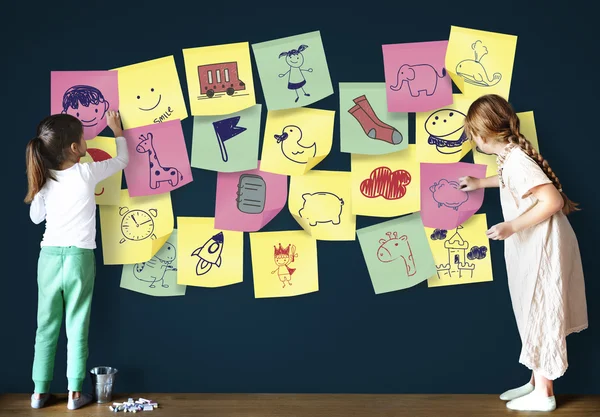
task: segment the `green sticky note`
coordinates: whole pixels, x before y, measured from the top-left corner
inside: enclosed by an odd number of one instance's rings
[[[341,152],[358,154],[375,155],[386,154],[403,150],[407,148],[409,143],[408,113],[388,112],[385,83],[339,83],[340,106]]]
[[[179,254],[177,252],[177,230],[173,228],[173,231],[169,238],[161,248],[149,261],[135,264],[125,264],[123,267],[120,287],[126,289],[152,296],[184,296],[186,291],[186,285],[177,285],[177,259]]]
[[[369,273],[376,294],[391,292],[411,287],[424,281],[436,274],[437,270],[421,217],[419,212],[357,230],[357,235]]]
[[[303,34],[260,43],[252,45],[260,79],[268,110],[279,110],[306,106],[333,94],[333,89],[320,32],[317,31]]]
[[[260,103],[248,108],[231,114],[218,116],[195,116],[194,120],[192,140],[191,167],[221,172],[235,172],[256,169],[258,165],[258,158],[261,112],[262,107]]]

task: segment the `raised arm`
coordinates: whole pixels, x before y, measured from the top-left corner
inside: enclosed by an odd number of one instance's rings
[[[90,163],[89,165],[91,181],[97,183],[113,175],[127,166],[129,159],[127,144],[122,131],[120,118],[118,112],[110,111],[107,114],[108,125],[112,130],[116,138],[116,143],[117,153],[116,157],[103,161]]]
[[[531,192],[537,200],[537,202],[532,208],[511,221],[513,231],[518,232],[536,225],[546,220],[561,210],[562,210],[564,203],[562,196],[553,184],[543,184],[532,189]]]
[[[127,166],[129,159],[128,150],[126,140],[123,136],[118,136],[116,140],[117,155],[113,158],[98,162],[89,163],[90,174],[91,180],[96,184],[113,175]]]
[[[482,188],[490,188],[499,187],[499,180],[498,175],[494,175],[486,178],[476,178],[468,176],[459,178],[460,189],[465,192],[472,191]]]

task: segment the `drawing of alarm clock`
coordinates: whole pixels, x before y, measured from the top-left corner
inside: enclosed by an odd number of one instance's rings
[[[127,240],[138,241],[151,237],[151,239],[156,239],[156,235],[153,233],[155,226],[154,218],[157,217],[157,209],[149,209],[148,212],[138,209],[129,210],[127,207],[120,207],[119,214],[122,218],[120,227],[124,238],[121,239],[119,243],[122,244]]]

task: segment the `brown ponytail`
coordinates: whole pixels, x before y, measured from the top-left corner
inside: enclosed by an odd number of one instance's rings
[[[36,194],[40,191],[49,179],[56,179],[50,170],[57,170],[68,155],[68,151],[72,143],[77,143],[81,140],[83,133],[83,127],[80,121],[73,116],[66,114],[60,114],[47,117],[38,124],[36,137],[29,141],[26,148],[26,167],[28,183],[28,191],[24,201],[27,203],[31,203]]]
[[[31,203],[36,194],[40,191],[47,181],[52,176],[48,167],[44,160],[41,147],[44,145],[39,136],[30,140],[26,149],[26,164],[28,184],[28,192],[25,198],[25,203]]]
[[[480,97],[471,104],[465,122],[465,131],[470,138],[475,134],[487,139],[492,139],[501,142],[510,142],[517,145],[538,164],[560,193],[564,202],[562,212],[567,215],[575,211],[579,211],[578,204],[570,200],[563,191],[560,181],[545,159],[520,132],[520,121],[514,110],[508,101],[499,95],[489,94]]]

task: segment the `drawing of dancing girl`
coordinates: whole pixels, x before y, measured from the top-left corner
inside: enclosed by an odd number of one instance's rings
[[[305,45],[300,45],[298,49],[293,49],[289,51],[280,53],[279,58],[286,56],[285,60],[289,67],[288,71],[282,74],[279,74],[279,78],[281,78],[288,74],[288,90],[294,90],[296,94],[295,102],[299,101],[298,89],[302,89],[305,96],[311,96],[303,89],[306,84],[306,80],[301,71],[313,72],[313,68],[303,69],[301,68],[304,63],[304,57],[302,53],[309,46]]]

